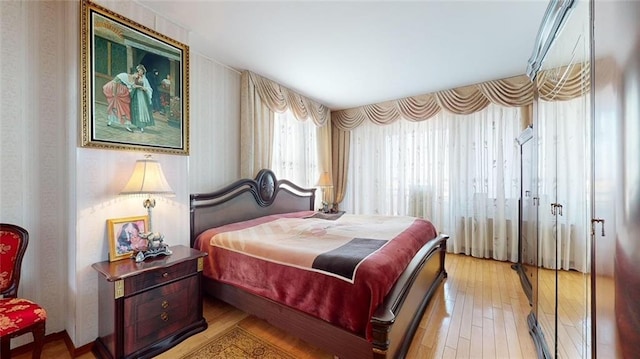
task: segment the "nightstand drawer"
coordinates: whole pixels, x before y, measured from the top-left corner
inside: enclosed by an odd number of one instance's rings
[[[129,296],[160,284],[167,283],[197,272],[197,261],[192,260],[164,268],[159,268],[151,271],[145,272],[137,276],[125,279],[125,296]]]
[[[124,304],[124,315],[128,320],[125,325],[124,332],[124,351],[126,356],[138,350],[165,338],[182,328],[196,322],[199,318],[199,312],[193,309],[193,304],[198,300],[196,296],[199,282],[197,275],[193,276],[153,289],[125,299]]]

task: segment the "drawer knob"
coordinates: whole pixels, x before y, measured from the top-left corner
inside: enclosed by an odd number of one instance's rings
[[[164,300],[161,305],[163,309],[164,309],[168,308],[169,304],[167,300]]]
[[[162,274],[162,277],[166,278],[166,276],[167,278],[169,274],[166,272]]]
[[[165,312],[163,312],[160,317],[162,317],[160,318],[164,321],[167,321],[168,319],[168,314]]]

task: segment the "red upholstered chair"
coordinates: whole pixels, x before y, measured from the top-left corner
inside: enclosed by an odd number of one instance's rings
[[[28,232],[24,229],[15,225],[0,223],[0,294],[2,298],[0,302],[0,359],[10,358],[10,339],[32,331],[34,341],[33,358],[40,358],[44,341],[46,317],[46,310],[28,299],[17,298],[17,294],[20,277],[21,264],[28,244]]]

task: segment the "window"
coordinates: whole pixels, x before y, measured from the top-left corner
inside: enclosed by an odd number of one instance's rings
[[[401,120],[383,126],[367,123],[351,131],[350,166],[345,197],[341,207],[350,212],[362,214],[405,215],[424,217],[432,221],[438,230],[452,236],[447,245],[449,251],[502,260],[517,259],[517,229],[519,186],[519,152],[515,140],[520,132],[520,109],[490,105],[484,110],[468,115],[459,115],[443,112],[427,120],[416,122]]]
[[[295,117],[288,109],[285,113],[276,113],[274,121],[274,134],[273,155],[271,168],[279,179],[286,179],[294,183],[303,187],[314,187],[316,183],[319,171],[318,166],[316,127],[312,120],[299,121]]]

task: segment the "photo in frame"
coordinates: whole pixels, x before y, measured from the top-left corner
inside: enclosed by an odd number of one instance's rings
[[[115,261],[132,257],[139,249],[146,248],[147,240],[141,237],[140,234],[144,233],[148,230],[149,224],[149,220],[148,216],[137,216],[133,217],[110,219],[107,220],[107,231],[109,246],[109,261]]]
[[[82,122],[81,129],[81,145],[85,147],[152,152],[183,155],[189,155],[189,51],[188,46],[89,1],[83,0],[81,7]]]

